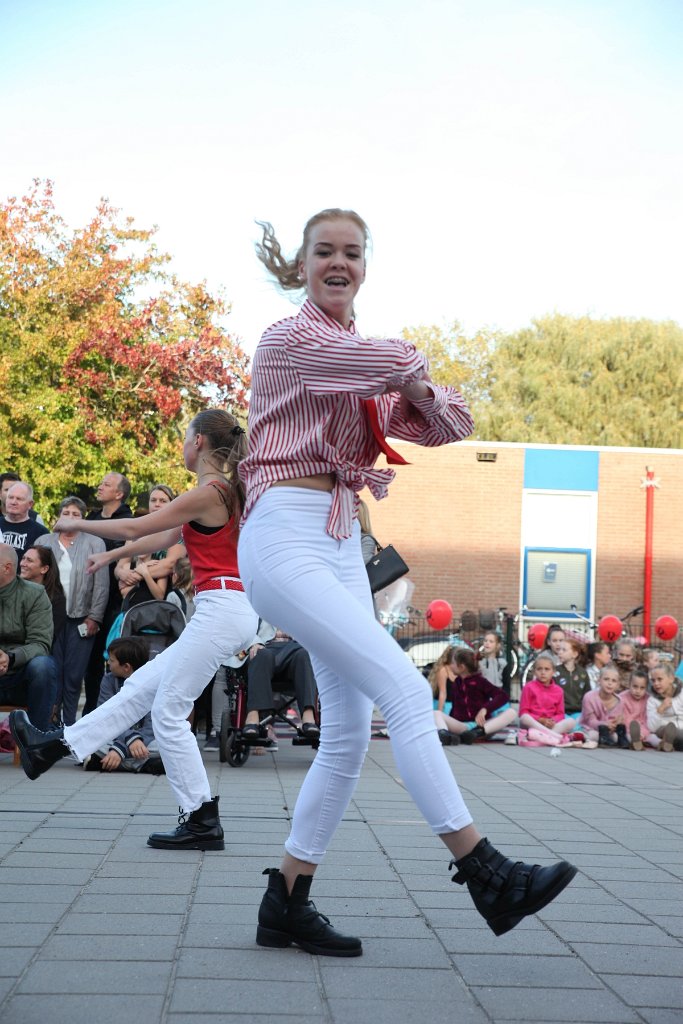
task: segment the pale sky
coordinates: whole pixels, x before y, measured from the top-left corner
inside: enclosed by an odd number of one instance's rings
[[[359,327],[366,335],[396,335],[403,327],[460,320],[468,331],[491,325],[511,331],[548,312],[683,320],[680,248],[683,235],[683,0],[348,0],[344,3],[209,0],[0,0],[0,198],[24,192],[34,177],[54,179],[57,208],[73,227],[84,224],[103,195],[143,227],[159,224],[158,245],[174,256],[173,267],[184,278],[222,287],[234,306],[228,325],[251,352],[265,326],[295,309],[269,282],[253,253],[255,218],[272,220],[285,250],[296,251],[305,219],[324,206],[354,207],[368,221],[374,241],[367,282],[356,301]]]

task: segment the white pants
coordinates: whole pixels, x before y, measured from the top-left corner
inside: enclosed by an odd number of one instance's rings
[[[352,538],[338,542],[325,532],[332,495],[302,488],[273,487],[260,497],[241,532],[239,547],[240,572],[250,601],[263,619],[287,631],[307,649],[312,660],[321,703],[321,745],[299,793],[286,850],[295,858],[319,864],[354,792],[369,742],[373,705],[377,703],[385,717],[400,776],[428,823],[436,834],[459,830],[472,822],[440,743],[433,720],[431,688],[399,647],[375,619],[367,575],[361,555],[359,526],[356,521]]]
[[[151,709],[154,733],[170,784],[182,809],[187,812],[194,811],[211,798],[208,777],[188,719],[196,700],[224,661],[246,646],[256,633],[258,619],[242,592],[221,590],[201,592],[195,599],[196,610],[179,639],[132,675],[118,693],[64,731],[64,738],[78,759],[82,760],[139,720]]]

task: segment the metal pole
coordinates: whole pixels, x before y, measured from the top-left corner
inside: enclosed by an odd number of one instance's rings
[[[654,490],[657,485],[652,467],[646,467],[646,477],[644,483],[646,494],[645,544],[644,587],[643,603],[644,607],[643,632],[648,644],[652,642],[651,633],[651,616],[653,561],[653,529],[654,507]]]

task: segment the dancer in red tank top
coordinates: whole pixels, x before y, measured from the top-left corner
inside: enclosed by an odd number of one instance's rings
[[[236,546],[243,497],[236,468],[246,449],[245,433],[234,418],[223,410],[205,410],[196,416],[187,430],[183,451],[186,468],[196,474],[198,485],[149,517],[111,521],[69,520],[68,527],[105,538],[127,540],[124,546],[91,558],[91,571],[114,560],[170,547],[182,537],[194,572],[196,611],[182,634],[173,645],[133,674],[119,693],[73,725],[47,734],[35,729],[24,712],[15,712],[10,723],[28,777],[35,779],[71,750],[80,761],[151,710],[155,735],[169,781],[183,813],[179,826],[171,832],[151,834],[147,844],[164,849],[224,849],[224,840],[218,812],[218,797],[212,798],[207,774],[188,720],[194,702],[221,665],[236,652],[248,646],[259,623],[245,596],[238,572]],[[66,528],[58,522],[55,529]]]

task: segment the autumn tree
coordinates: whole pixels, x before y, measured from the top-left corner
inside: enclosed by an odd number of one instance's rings
[[[158,251],[154,241],[155,229],[139,229],[103,199],[87,226],[71,232],[55,209],[51,184],[36,181],[26,196],[0,204],[0,467],[17,471],[37,488],[42,509],[80,485],[96,483],[101,474],[110,469],[127,473],[139,490],[160,479],[182,489],[189,480],[179,461],[179,437],[189,417],[208,404],[221,404],[245,418],[249,377],[247,357],[224,327],[229,307],[222,296],[211,296],[204,283],[191,285],[180,281],[169,270],[170,257]]]

